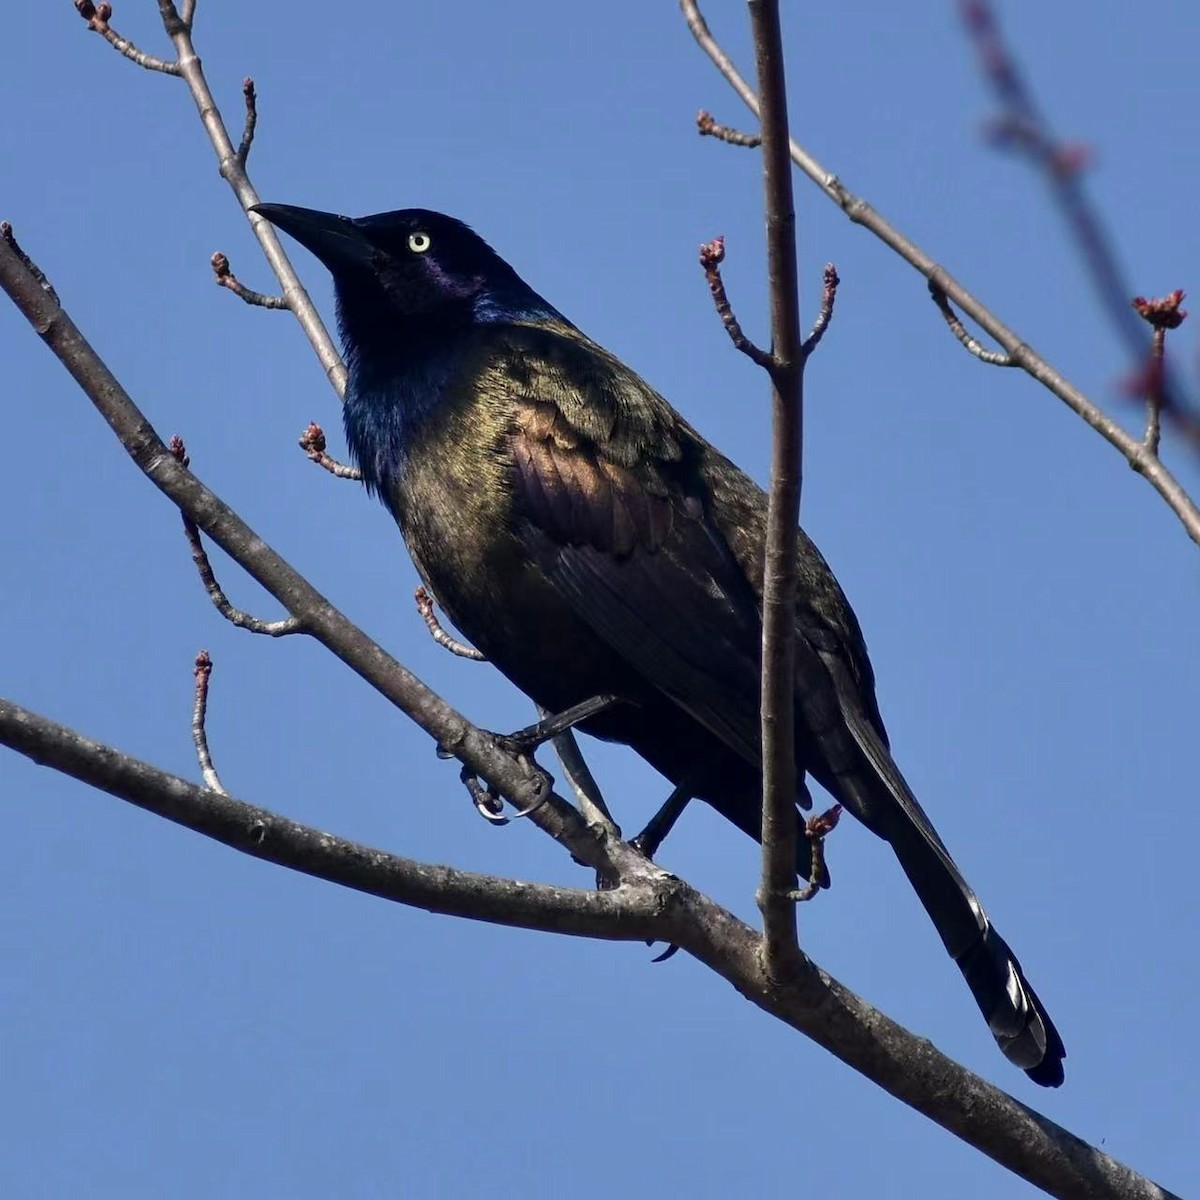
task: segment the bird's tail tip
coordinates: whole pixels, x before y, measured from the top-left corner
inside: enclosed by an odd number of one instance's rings
[[[1028,982],[1015,955],[989,922],[974,945],[956,960],[1001,1050],[1009,1061],[1023,1070],[1034,1083],[1046,1087],[1059,1087],[1065,1079],[1063,1063],[1066,1051],[1059,1033],[1033,988]]]

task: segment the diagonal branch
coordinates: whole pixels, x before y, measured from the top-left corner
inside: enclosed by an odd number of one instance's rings
[[[1127,432],[1062,375],[939,264],[892,225],[866,201],[850,192],[839,179],[793,139],[789,147],[793,163],[857,224],[862,225],[907,262],[1000,345],[1013,362],[1064,403],[1124,456],[1133,470],[1144,477],[1177,516],[1190,538],[1200,546],[1200,509],[1165,465],[1145,448],[1140,439]],[[680,0],[681,9],[693,37],[748,108],[757,116],[760,108],[758,97],[711,34],[696,0]]]

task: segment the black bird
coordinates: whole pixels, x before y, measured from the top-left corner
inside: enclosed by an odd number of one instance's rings
[[[260,205],[253,209],[312,251],[332,272],[349,378],[344,414],[348,443],[369,488],[396,519],[419,573],[457,627],[521,690],[553,713],[603,694],[628,700],[582,723],[585,732],[630,746],[685,793],[702,798],[750,836],[760,837],[760,638],[766,502],[762,489],[708,443],[641,378],[564,318],[467,226],[445,215],[415,208],[354,219],[290,206]],[[801,529],[796,620],[796,763],[877,835],[889,842],[1007,1057],[1039,1084],[1057,1087],[1063,1080],[1064,1044],[1010,949],[997,933],[893,761],[874,693],[874,677],[859,624],[826,561]],[[806,847],[797,868],[808,875]]]

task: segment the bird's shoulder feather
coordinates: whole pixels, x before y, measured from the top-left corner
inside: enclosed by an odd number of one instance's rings
[[[657,551],[667,540],[675,523],[688,514],[700,515],[702,482],[695,469],[695,455],[687,455],[680,418],[658,394],[619,360],[566,323],[510,327],[490,356],[476,383],[483,394],[505,394],[510,411],[509,448],[513,464],[513,488],[523,514],[548,536],[566,546],[588,546],[624,559],[638,549]]]

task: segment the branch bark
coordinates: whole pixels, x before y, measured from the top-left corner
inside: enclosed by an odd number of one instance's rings
[[[660,939],[670,930],[652,886],[643,881],[602,892],[522,882],[420,862],[381,851],[302,825],[275,813],[170,774],[10,702],[0,698],[0,742],[37,762],[253,857],[375,896],[432,912],[515,927],[613,940]]]
[[[749,7],[762,107],[761,127],[772,345],[768,368],[772,394],[772,451],[764,564],[761,711],[763,778],[762,831],[762,877],[759,900],[764,922],[764,955],[769,974],[787,979],[800,970],[794,894],[797,846],[794,678],[797,539],[802,472],[804,356],[802,352],[786,87],[777,0],[750,0]]]

